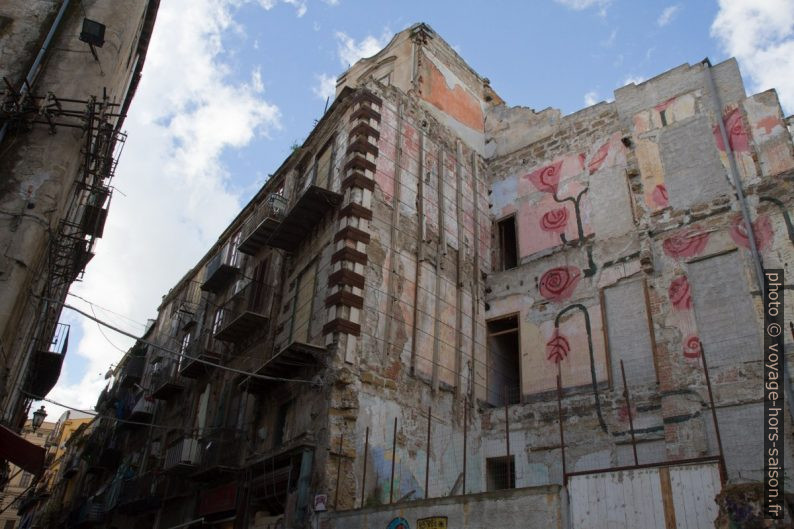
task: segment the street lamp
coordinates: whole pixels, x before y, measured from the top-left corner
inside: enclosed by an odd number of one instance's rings
[[[34,433],[42,424],[47,415],[46,411],[44,406],[42,405],[40,409],[34,412],[33,415],[31,428]]]

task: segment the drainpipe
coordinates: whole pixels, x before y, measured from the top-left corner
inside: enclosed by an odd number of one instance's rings
[[[716,114],[716,119],[729,162],[729,170],[734,187],[737,193],[743,219],[744,220],[759,289],[763,298],[764,292],[764,279],[762,262],[757,246],[749,212],[738,170],[735,155],[730,145],[723,118],[723,106],[718,93],[711,68],[710,60],[706,58],[701,62],[706,68],[706,77],[711,91]]]
[[[764,277],[762,261],[758,249],[747,204],[737,166],[735,155],[730,145],[722,115],[722,105],[712,73],[710,60],[706,58],[701,62],[706,68],[706,77],[711,91],[721,137],[729,160],[731,177],[736,191],[746,229],[759,290],[763,300],[765,295],[764,286]],[[794,397],[785,361],[782,361],[784,389],[789,402],[794,402]],[[789,407],[790,416],[794,419],[794,409]]]
[[[70,4],[70,0],[63,0],[61,7],[32,65],[20,90],[22,96],[26,95],[28,86],[32,86],[40,70],[43,59],[66,12]],[[2,142],[6,133],[8,126],[8,121],[0,127],[0,142]]]

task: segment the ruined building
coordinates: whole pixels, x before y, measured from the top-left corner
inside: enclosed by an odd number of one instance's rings
[[[559,111],[511,107],[430,28],[420,23],[396,35],[382,52],[360,61],[338,79],[336,99],[308,136],[229,225],[212,248],[164,297],[156,321],[122,360],[115,379],[99,399],[96,434],[84,451],[71,510],[87,509],[98,526],[170,528],[196,526],[248,528],[293,527],[353,528],[448,527],[639,527],[711,527],[720,507],[714,499],[727,485],[761,480],[762,382],[760,266],[786,269],[792,262],[794,234],[790,218],[794,148],[774,90],[747,96],[735,61],[683,65],[640,84],[616,89],[615,98],[564,117]]]
[[[125,137],[121,127],[140,78],[159,0],[128,0],[54,1],[4,0],[0,5],[0,249],[0,474],[0,486],[4,485],[8,467],[5,460],[24,466],[26,471],[39,475],[45,454],[16,435],[25,423],[32,400],[46,396],[58,379],[69,339],[69,327],[58,322],[69,285],[80,278],[93,255],[95,243],[102,235],[112,193],[110,184]]]

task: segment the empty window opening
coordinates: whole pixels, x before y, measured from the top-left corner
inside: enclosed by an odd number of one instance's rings
[[[502,270],[508,270],[516,267],[518,259],[516,231],[515,217],[511,216],[498,222],[499,250],[499,259]]]
[[[515,459],[512,455],[508,457],[504,456],[491,458],[486,458],[486,479],[487,491],[491,491],[515,488]]]
[[[520,380],[520,339],[517,314],[488,322],[488,377],[487,381],[489,402],[496,406],[519,403],[521,399]]]

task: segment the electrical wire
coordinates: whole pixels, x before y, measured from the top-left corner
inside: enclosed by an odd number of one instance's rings
[[[33,294],[35,296],[49,302],[58,304],[98,323],[116,332],[134,339],[139,342],[161,350],[176,357],[186,359],[220,369],[262,380],[285,382],[297,382],[311,384],[316,384],[316,382],[311,380],[276,377],[269,376],[237,369],[199,358],[190,356],[153,342],[146,340],[112,325],[81,310],[62,301],[54,299],[46,298]]]

